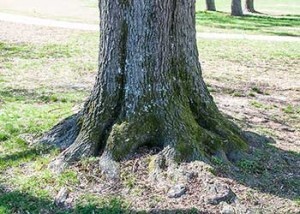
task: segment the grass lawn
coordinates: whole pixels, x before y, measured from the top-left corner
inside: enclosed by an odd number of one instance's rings
[[[266,34],[280,36],[300,36],[300,17],[294,17],[288,16],[276,17],[261,15],[246,15],[242,17],[232,17],[229,13],[219,12],[206,12],[200,11],[196,13],[197,31],[202,32],[210,32],[231,33],[254,34]]]
[[[276,15],[289,15],[296,16],[300,14],[300,9],[299,2],[296,0],[254,0],[254,2],[256,10],[260,12],[265,14]],[[219,11],[230,12],[230,10],[231,0],[215,0],[217,10]],[[199,11],[203,11],[206,9],[205,5],[205,1],[201,0],[196,0],[197,4],[197,10]],[[242,0],[242,5],[244,5],[245,0]]]
[[[122,193],[96,193],[93,188],[103,184],[96,168],[92,168],[96,160],[92,159],[84,160],[78,165],[58,175],[52,173],[47,167],[48,163],[59,153],[57,149],[31,144],[33,140],[65,117],[80,109],[93,84],[97,68],[98,35],[94,33],[74,33],[59,41],[53,41],[50,36],[48,42],[37,42],[34,38],[28,37],[28,41],[14,41],[6,40],[0,41],[0,213],[46,213],[92,213],[115,213],[124,212],[135,206],[139,209],[148,209],[154,204],[165,206],[163,202],[169,200],[155,191],[148,193],[148,189],[141,184],[142,180],[125,167],[132,167],[133,162],[125,163],[120,184]],[[248,159],[237,163],[238,173],[232,174],[225,164],[216,159],[212,167],[206,172],[215,179],[226,179],[233,183],[239,198],[243,203],[262,211],[295,212],[299,203],[299,166],[300,156],[299,131],[300,107],[299,103],[300,55],[300,44],[285,42],[273,43],[253,41],[202,40],[198,43],[204,78],[221,111],[245,129],[274,138],[275,144],[268,144],[253,149]],[[53,198],[62,187],[67,187],[71,192],[70,209],[62,208],[53,204]],[[214,19],[227,19],[226,14],[206,14]],[[250,24],[250,21],[238,20],[236,25],[242,28],[245,22]],[[201,206],[201,201],[194,201],[194,206]],[[258,28],[255,17],[252,28]],[[270,22],[273,26],[273,21],[265,18],[264,22]],[[192,206],[188,205],[191,213],[195,212]],[[148,194],[145,199],[141,192]],[[199,18],[205,14],[197,13]],[[283,20],[282,25],[289,22]],[[123,193],[127,188],[131,191]],[[298,23],[292,22],[292,27]],[[143,161],[148,162],[147,157]]]

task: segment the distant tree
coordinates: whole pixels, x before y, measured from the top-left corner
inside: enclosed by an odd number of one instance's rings
[[[245,3],[245,8],[248,12],[255,13],[256,11],[254,8],[254,0],[246,0]]]
[[[232,0],[231,7],[231,15],[234,16],[243,16],[243,12],[242,7],[241,0]]]
[[[207,11],[216,11],[215,0],[206,0],[206,7]]]
[[[92,156],[101,156],[100,164],[102,170],[110,175],[114,175],[118,166],[117,162],[127,158],[138,151],[140,147],[159,148],[163,150],[157,155],[164,166],[176,161],[204,160],[213,155],[219,155],[224,158],[246,147],[246,142],[240,129],[220,113],[203,80],[198,55],[195,24],[195,0],[156,1],[150,0],[101,0],[99,4],[100,12],[100,32],[99,69],[94,87],[82,110],[78,113],[66,119],[57,125],[43,137],[42,142],[58,146],[64,150],[51,165],[52,169],[60,168],[81,158]]]

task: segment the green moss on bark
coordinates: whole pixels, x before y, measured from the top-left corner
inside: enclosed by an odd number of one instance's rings
[[[160,123],[157,117],[150,113],[140,117],[134,117],[120,123],[116,123],[112,128],[111,132],[108,138],[107,143],[106,149],[111,152],[115,160],[120,160],[125,158],[129,155],[134,153],[139,147],[146,146],[152,147],[159,146],[160,130]]]

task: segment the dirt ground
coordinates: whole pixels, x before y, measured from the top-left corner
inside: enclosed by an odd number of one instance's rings
[[[25,25],[0,21],[0,41],[8,41],[14,43],[27,43],[27,42],[35,44],[48,43],[49,41],[57,43],[62,43],[67,41],[69,37],[69,36],[73,35],[75,31],[57,28],[46,27],[42,27],[31,25]]]
[[[88,3],[90,1],[74,0],[62,0],[64,1],[56,0],[50,0],[52,1],[44,0],[21,0],[23,1],[15,0],[0,0],[0,12],[6,12],[38,17],[43,18],[50,18],[63,20],[74,21],[79,21],[89,23],[98,23],[98,12],[97,8],[89,6]],[[95,3],[95,0],[90,2]]]

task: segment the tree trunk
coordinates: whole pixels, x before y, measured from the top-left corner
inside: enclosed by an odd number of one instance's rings
[[[43,141],[58,145],[64,138],[64,145],[71,145],[53,162],[53,166],[58,166],[78,160],[83,157],[94,156],[101,156],[104,164],[112,168],[114,163],[128,157],[142,147],[159,147],[167,158],[177,162],[208,158],[214,154],[227,155],[242,148],[246,145],[239,129],[219,112],[203,81],[198,56],[195,25],[195,0],[158,1],[148,0],[101,0],[99,4],[100,12],[100,33],[99,70],[93,90],[82,111],[76,115],[68,119],[65,128],[62,123],[44,136]]]
[[[252,13],[256,13],[256,12],[254,8],[254,0],[246,0],[245,3],[245,7],[247,11]]]
[[[215,2],[215,0],[206,0],[206,5],[207,11],[216,11]]]
[[[243,16],[243,12],[242,7],[241,0],[232,0],[231,7],[231,15],[234,16]]]

